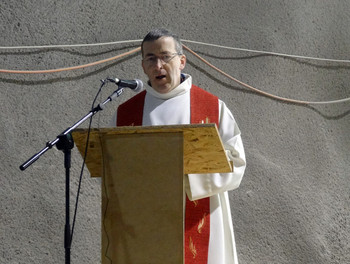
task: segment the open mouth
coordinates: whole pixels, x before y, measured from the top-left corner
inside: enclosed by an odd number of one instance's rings
[[[160,80],[166,77],[165,75],[159,75],[161,76],[156,76],[156,79]]]

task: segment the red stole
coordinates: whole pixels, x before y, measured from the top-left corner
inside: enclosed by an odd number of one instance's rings
[[[185,264],[207,264],[210,232],[210,198],[205,198],[194,201],[190,201],[186,196],[185,223]],[[218,98],[202,89],[194,85],[191,86],[190,94],[191,124],[202,123],[215,123],[219,126],[218,121],[219,113]],[[143,91],[118,107],[117,118],[117,126],[141,126],[142,124],[144,102],[146,93],[146,91]]]

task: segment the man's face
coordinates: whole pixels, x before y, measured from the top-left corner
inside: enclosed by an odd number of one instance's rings
[[[148,77],[150,82],[153,89],[160,93],[167,93],[169,92],[180,84],[181,72],[184,68],[186,63],[186,55],[178,55],[176,51],[174,38],[170,37],[162,37],[154,41],[147,41],[143,43],[143,56],[142,65],[144,72]]]

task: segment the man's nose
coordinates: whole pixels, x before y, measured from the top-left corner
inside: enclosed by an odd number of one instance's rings
[[[155,66],[158,68],[162,68],[164,64],[162,60],[159,58],[157,58]]]

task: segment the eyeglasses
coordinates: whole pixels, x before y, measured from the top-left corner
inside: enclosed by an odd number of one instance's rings
[[[159,56],[151,55],[153,56],[148,56],[143,59],[143,62],[148,66],[153,66],[157,64],[159,59],[162,65],[164,65],[168,63],[176,56],[182,54],[176,53],[172,53],[170,54],[166,54]]]

